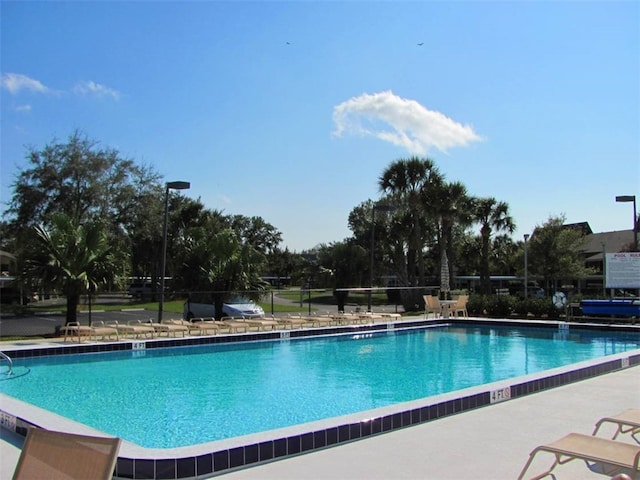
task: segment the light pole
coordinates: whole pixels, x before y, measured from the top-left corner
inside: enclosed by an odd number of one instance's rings
[[[176,190],[190,189],[190,183],[183,181],[166,182],[164,209],[163,229],[162,246],[161,271],[160,294],[158,313],[158,322],[161,323],[163,316],[163,310],[165,286],[166,254],[167,248],[168,211],[169,199],[169,192],[171,189]]]
[[[606,244],[607,243],[603,242],[601,243],[602,247],[602,279],[603,293],[603,297],[606,297]]]
[[[616,196],[615,198],[616,202],[633,202],[633,233],[634,243],[633,245],[634,251],[638,251],[637,227],[636,199],[636,195],[625,195],[621,196]]]
[[[529,234],[524,234],[524,298],[527,299],[528,297],[528,254],[527,243],[530,236]]]
[[[384,204],[374,204],[372,208],[372,217],[371,221],[372,225],[371,230],[370,261],[370,275],[368,303],[368,311],[371,312],[372,310],[372,293],[374,278],[374,260],[375,238],[375,214],[376,210],[383,212],[389,212],[395,210],[395,207],[390,205]]]

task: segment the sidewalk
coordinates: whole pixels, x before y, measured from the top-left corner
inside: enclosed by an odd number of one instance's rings
[[[436,421],[392,432],[352,443],[222,475],[227,480],[273,480],[302,479],[306,480],[351,479],[386,480],[390,479],[479,480],[515,479],[526,462],[529,454],[536,446],[555,440],[570,432],[592,433],[595,422],[602,417],[612,415],[629,408],[640,408],[640,367],[634,367],[613,373],[441,419]],[[0,479],[11,478],[20,451],[21,439],[10,433],[0,429]],[[610,477],[589,471],[583,462],[576,461],[556,468],[557,480],[607,479]],[[541,454],[529,471],[531,477],[551,464],[551,458]],[[618,440],[634,442],[628,434]],[[603,436],[611,431],[602,429]]]

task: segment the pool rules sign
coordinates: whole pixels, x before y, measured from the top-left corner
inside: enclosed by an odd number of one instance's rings
[[[627,252],[625,253],[610,253],[606,254],[605,279],[606,288],[613,288],[636,289],[640,288],[640,252]]]

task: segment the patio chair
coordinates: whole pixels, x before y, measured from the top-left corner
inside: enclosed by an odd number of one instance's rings
[[[438,297],[431,295],[424,295],[423,298],[425,302],[425,319],[429,319],[429,314],[433,313],[435,319],[439,317],[437,316],[442,316],[442,305],[441,305]]]
[[[522,480],[536,455],[541,452],[547,452],[555,456],[555,460],[548,470],[531,478],[531,480],[536,480],[551,474],[556,466],[565,464],[573,460],[584,460],[587,464],[591,462],[601,465],[602,473],[610,476],[621,470],[632,471],[636,475],[640,474],[640,446],[610,440],[577,433],[570,433],[564,437],[549,444],[536,447],[531,453],[525,466],[518,477],[518,480]]]
[[[640,433],[640,409],[628,409],[614,416],[604,417],[597,422],[592,435],[595,436],[603,424],[610,423],[617,425],[616,430],[612,438],[614,440],[621,434],[630,433],[633,438],[640,443],[635,437],[636,433]]]
[[[121,441],[121,438],[105,438],[50,431],[38,428],[29,428],[13,477],[14,480],[27,480],[36,479],[61,480],[112,479]]]
[[[456,300],[456,303],[450,307],[450,310],[453,315],[457,317],[459,314],[464,317],[468,317],[467,305],[469,297],[468,295],[459,295]]]

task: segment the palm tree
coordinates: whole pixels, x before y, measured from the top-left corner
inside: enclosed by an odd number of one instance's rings
[[[212,292],[210,296],[215,306],[216,316],[219,320],[223,315],[223,303],[236,292],[241,291],[250,299],[257,300],[268,288],[268,283],[262,280],[262,270],[266,262],[266,257],[247,243],[242,243],[231,228],[226,228],[214,235],[203,228],[195,228],[190,231],[184,247],[184,261],[178,276],[186,288],[203,291],[207,290]]]
[[[482,248],[480,276],[481,289],[484,294],[491,294],[490,275],[490,254],[491,236],[493,231],[513,233],[515,229],[515,223],[509,213],[508,203],[498,201],[492,197],[480,198],[475,201],[474,216],[476,221],[480,223],[481,228],[480,232]]]
[[[466,187],[460,182],[437,182],[425,187],[423,194],[424,209],[438,220],[438,233],[439,259],[447,258],[450,265],[455,265],[455,259],[453,246],[454,226],[459,225],[464,227],[469,225],[471,213],[471,202],[468,196]],[[454,272],[453,267],[449,271],[449,284]]]
[[[426,240],[423,235],[425,228],[425,211],[421,193],[430,185],[437,185],[443,182],[443,177],[432,160],[413,157],[407,159],[401,159],[394,162],[383,172],[379,179],[379,189],[392,197],[399,208],[398,216],[405,219],[404,224],[408,232],[407,270],[409,284],[415,284],[415,271],[418,270],[418,280],[420,284],[424,284],[424,273],[423,248]]]
[[[100,286],[106,284],[115,278],[116,266],[116,256],[110,244],[105,226],[98,222],[78,224],[65,214],[53,215],[51,230],[40,225],[33,228],[33,241],[27,248],[27,258],[24,276],[32,281],[40,282],[47,287],[59,288],[66,297],[66,323],[77,321],[77,308],[81,295],[87,291],[93,292]]]

